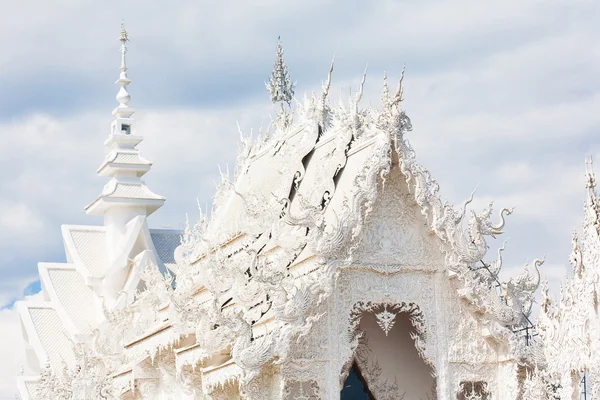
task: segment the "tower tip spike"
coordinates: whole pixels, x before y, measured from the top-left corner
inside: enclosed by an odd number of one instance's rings
[[[335,58],[335,54],[334,54],[331,62],[326,83],[323,86],[322,94],[322,98],[323,104],[328,95],[331,83],[332,73],[334,68]]]
[[[131,82],[127,75],[126,52],[127,54],[127,42],[129,42],[129,37],[123,20],[121,24],[119,40],[121,43],[120,48],[121,58],[119,79],[116,82],[120,87],[116,98],[120,105],[115,110],[116,114],[115,115],[127,117],[131,116],[133,113],[127,104],[130,102],[131,97],[128,92],[127,87]]]
[[[387,79],[387,75],[386,71],[384,71],[383,76],[383,91],[381,100],[383,105],[385,109],[388,109],[390,103],[389,88]]]
[[[121,20],[121,27],[119,40],[122,42],[126,42],[129,41],[127,32],[124,20]]]
[[[592,190],[592,192],[595,188],[595,175],[593,167],[593,160],[591,156],[586,156],[585,161],[585,168],[586,184],[586,188]]]
[[[365,68],[361,81],[358,92],[357,93],[355,101],[355,107],[357,107],[362,97],[364,88],[364,84],[366,80],[367,73],[368,67],[368,63],[365,67]]]
[[[398,83],[398,87],[392,101],[392,105],[397,106],[398,106],[398,104],[404,100],[403,95],[403,82],[405,74],[405,70],[406,64],[404,64],[402,70],[400,78]]]

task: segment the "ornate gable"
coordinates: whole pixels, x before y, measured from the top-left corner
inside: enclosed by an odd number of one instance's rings
[[[377,186],[378,197],[373,206],[372,212],[367,216],[358,247],[355,253],[353,264],[367,266],[382,272],[396,272],[400,270],[407,270],[437,269],[444,268],[444,255],[441,249],[442,244],[428,226],[426,218],[422,215],[398,167],[392,167],[391,171],[384,183],[381,179]]]

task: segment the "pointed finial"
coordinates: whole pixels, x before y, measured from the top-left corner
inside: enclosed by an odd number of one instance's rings
[[[128,34],[125,27],[124,21],[121,21],[121,28],[119,40],[121,43],[121,64],[120,68],[123,73],[127,70],[126,63],[125,54],[127,51],[126,43],[129,41]]]
[[[389,89],[387,78],[387,74],[384,70],[383,79],[383,90],[381,100],[384,107],[386,110],[388,107],[390,102]]]
[[[366,80],[368,65],[365,68],[359,87],[354,100],[354,108],[355,114],[358,114],[358,104],[359,104],[363,94],[365,80]]]
[[[335,56],[336,55],[334,55],[329,69],[326,83],[323,85],[322,90],[322,103],[324,104],[329,92],[330,87],[331,83],[332,73],[334,68]]]
[[[403,97],[403,82],[405,71],[405,67],[406,65],[404,63],[402,70],[401,76],[398,83],[398,87],[396,92],[393,98],[392,97],[391,105],[394,106],[398,106],[398,104],[404,100]]]
[[[593,167],[593,160],[591,156],[590,157],[585,159],[586,169],[585,173],[586,175],[586,188],[592,190],[595,188],[595,175]]]
[[[593,160],[591,156],[588,159],[586,156],[586,187],[588,190],[586,205],[585,207],[589,209],[593,216],[593,221],[591,221],[596,227],[596,228],[600,234],[600,202],[596,190],[596,182],[594,170],[593,165]]]
[[[121,86],[117,95],[116,98],[120,105],[115,110],[114,114],[117,115],[128,117],[133,113],[129,111],[128,104],[131,98],[126,88],[131,82],[127,75],[126,56],[127,48],[126,43],[129,41],[128,34],[125,27],[124,21],[122,20],[119,40],[121,44],[120,50],[121,54],[121,62],[119,79],[115,82]]]
[[[282,48],[280,36],[278,36],[277,51],[275,62],[271,77],[268,83],[266,83],[266,87],[270,94],[273,103],[286,102],[289,106],[294,95],[294,85],[291,81],[287,67],[283,57],[283,48]]]
[[[368,65],[365,68],[359,87],[359,89],[356,95],[355,104],[358,105],[358,104],[362,98],[364,88],[364,84],[366,80]]]

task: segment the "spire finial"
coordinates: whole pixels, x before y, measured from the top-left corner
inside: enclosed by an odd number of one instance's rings
[[[277,52],[273,70],[271,77],[268,83],[266,83],[266,87],[270,94],[273,103],[281,102],[285,102],[289,105],[294,95],[294,85],[291,81],[287,67],[283,57],[283,48],[282,48],[280,36],[278,35]]]
[[[123,73],[127,70],[126,64],[126,60],[125,55],[127,51],[126,42],[128,42],[129,41],[128,36],[125,25],[123,19],[121,22],[121,28],[119,40],[121,43],[121,66],[120,68]]]
[[[322,100],[323,106],[328,95],[331,83],[332,73],[334,68],[335,56],[336,55],[334,55],[330,66],[326,83],[323,85],[322,90]]]
[[[595,177],[593,165],[593,160],[591,156],[590,157],[586,157],[585,161],[586,167],[586,188],[590,190],[590,191],[594,191],[596,186],[595,179]]]
[[[121,44],[120,50],[121,54],[121,62],[119,79],[115,82],[121,86],[117,95],[116,98],[120,105],[113,112],[113,116],[130,117],[134,111],[129,108],[128,104],[130,100],[130,96],[126,88],[131,82],[127,75],[126,56],[127,48],[126,43],[129,41],[128,34],[125,27],[124,21],[122,20],[119,40]]]
[[[403,82],[405,73],[405,69],[406,65],[404,64],[402,69],[401,76],[398,83],[398,87],[396,92],[394,96],[391,101],[391,105],[395,106],[396,107],[404,100],[403,97],[404,90],[403,86]]]

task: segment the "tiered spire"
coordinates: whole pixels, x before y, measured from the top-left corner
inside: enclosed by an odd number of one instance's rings
[[[112,225],[121,226],[137,215],[149,215],[164,204],[164,198],[152,192],[140,178],[150,170],[152,163],[142,157],[136,147],[144,138],[136,134],[135,121],[132,117],[134,109],[129,106],[130,96],[127,87],[131,82],[127,75],[126,57],[128,37],[124,24],[122,22],[119,40],[121,44],[121,61],[119,78],[116,82],[120,87],[116,98],[119,103],[112,113],[114,117],[109,136],[104,144],[111,150],[104,162],[97,171],[99,175],[110,177],[110,181],[106,184],[102,193],[94,202],[85,208],[88,214],[105,216],[105,225]]]
[[[278,37],[277,49],[277,53],[272,74],[270,79],[266,86],[266,87],[270,94],[273,103],[286,102],[289,106],[294,95],[294,88],[295,84],[292,83],[289,74],[283,55],[283,50],[280,37]]]

